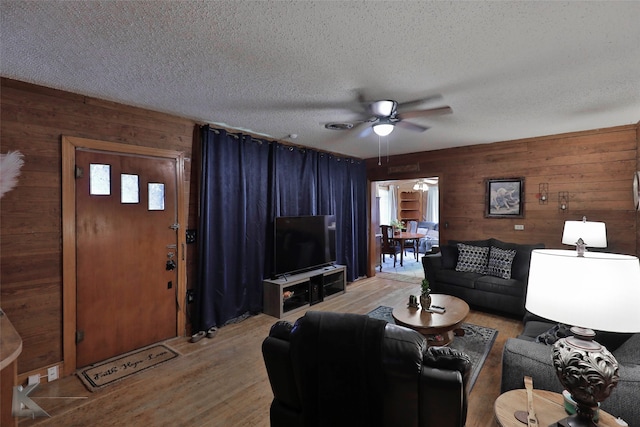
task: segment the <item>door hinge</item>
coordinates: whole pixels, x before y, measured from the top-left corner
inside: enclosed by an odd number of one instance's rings
[[[84,170],[82,167],[76,166],[75,167],[75,178],[78,179],[83,178],[84,174]]]
[[[179,229],[180,227],[181,226],[177,223],[175,223],[171,225],[168,227],[174,230],[174,231]]]
[[[85,332],[82,330],[78,330],[77,332],[76,330],[76,335],[75,339],[76,345],[84,340]]]

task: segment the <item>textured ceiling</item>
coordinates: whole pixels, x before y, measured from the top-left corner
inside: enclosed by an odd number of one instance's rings
[[[640,119],[640,1],[559,2],[330,1],[1,1],[0,73],[6,77],[173,114],[278,139],[297,133],[295,143],[363,158],[378,156],[378,137],[372,133],[360,138],[346,132],[324,129],[324,122],[347,122],[357,117],[350,108],[360,91],[369,99],[392,99],[403,102],[439,93],[443,98],[421,107],[451,106],[454,113],[415,121],[432,128],[419,134],[398,127],[382,144],[382,153],[398,154],[637,123]]]

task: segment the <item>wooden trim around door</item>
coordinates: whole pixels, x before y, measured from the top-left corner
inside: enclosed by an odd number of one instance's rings
[[[186,313],[182,296],[186,296],[186,224],[184,168],[184,153],[177,151],[168,150],[88,139],[62,135],[62,241],[63,331],[63,375],[71,375],[76,369],[76,345],[75,341],[76,323],[76,216],[75,189],[75,156],[76,148],[83,148],[121,154],[140,155],[161,158],[176,159],[177,218],[180,229],[178,233],[177,263],[178,275],[177,293],[179,297],[176,324],[176,334],[185,330],[186,320]]]

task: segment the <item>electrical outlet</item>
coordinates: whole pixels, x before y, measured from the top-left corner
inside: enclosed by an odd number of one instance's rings
[[[49,367],[47,373],[48,371],[48,382],[54,381],[54,380],[58,379],[58,367],[57,365],[55,366]]]
[[[28,385],[39,384],[40,380],[40,375],[38,374],[33,374],[35,375],[30,375],[28,378]]]
[[[517,230],[521,231],[524,230],[524,225],[514,225],[514,229]]]

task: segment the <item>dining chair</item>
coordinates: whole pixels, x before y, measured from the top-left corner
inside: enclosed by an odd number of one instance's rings
[[[410,249],[413,251],[415,259],[418,260],[418,247],[419,239],[411,239],[409,240],[404,240],[402,249],[406,256],[406,249]],[[407,225],[407,232],[412,233],[417,233],[418,223],[417,221],[409,221]]]
[[[394,269],[396,265],[397,256],[402,250],[401,244],[397,240],[393,238],[393,227],[388,225],[381,225],[382,234],[381,251],[382,262],[380,266],[380,272],[382,269],[382,264],[385,260],[385,255],[392,255],[394,260]]]

